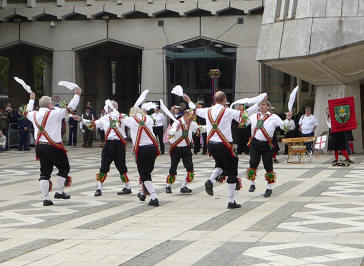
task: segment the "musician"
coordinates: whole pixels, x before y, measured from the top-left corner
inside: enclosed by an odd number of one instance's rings
[[[295,135],[295,130],[296,126],[295,125],[295,121],[291,118],[287,119],[287,117],[284,121],[284,125],[287,130],[284,134],[284,138],[293,138],[297,135]],[[285,153],[283,154],[288,154],[288,144],[285,144]],[[287,112],[286,115],[288,114]]]
[[[300,120],[299,121],[299,130],[301,133],[301,137],[312,137],[314,136],[314,132],[318,125],[318,123],[316,119],[311,113],[311,109],[310,107],[306,107],[305,110],[305,114],[301,116]],[[309,142],[305,143],[307,150],[308,153],[312,154],[312,142]]]
[[[33,123],[34,127],[34,132],[36,137],[35,148],[36,155],[40,163],[40,189],[42,193],[43,206],[53,205],[53,203],[50,199],[49,192],[52,188],[51,175],[54,166],[58,167],[56,190],[57,190],[54,196],[55,199],[70,199],[70,195],[64,192],[64,187],[71,185],[71,179],[68,175],[70,170],[70,167],[67,155],[62,143],[61,128],[62,119],[64,119],[69,110],[75,110],[79,102],[81,91],[80,87],[79,88],[74,89],[74,96],[68,105],[66,109],[60,108],[54,109],[51,97],[47,96],[42,96],[39,101],[40,111],[32,111],[34,106],[35,94],[31,92],[26,115],[27,119]],[[81,118],[77,116],[72,117],[79,122]]]
[[[264,197],[270,197],[272,193],[272,185],[276,180],[276,174],[273,170],[273,162],[272,158],[274,146],[272,140],[274,132],[278,126],[284,129],[284,123],[279,116],[270,113],[269,110],[270,104],[266,99],[259,104],[259,112],[250,116],[248,121],[251,123],[252,137],[249,144],[250,148],[250,166],[246,172],[246,178],[252,181],[249,192],[255,191],[255,180],[258,166],[262,157],[264,167],[266,171],[265,178],[267,182],[267,188],[264,194]],[[292,113],[290,111],[286,117],[288,119],[292,117]]]

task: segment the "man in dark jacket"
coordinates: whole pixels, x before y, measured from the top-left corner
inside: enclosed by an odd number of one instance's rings
[[[18,117],[19,121],[18,123],[19,143],[18,150],[20,151],[24,150],[25,151],[30,151],[29,144],[29,128],[30,130],[31,123],[28,119],[24,117],[21,111],[18,112]]]
[[[70,117],[69,120],[69,137],[68,146],[76,146],[77,144],[77,133],[78,121]],[[76,116],[76,113],[75,114]]]

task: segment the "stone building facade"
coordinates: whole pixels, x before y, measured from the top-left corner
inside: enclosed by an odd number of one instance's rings
[[[260,90],[260,66],[256,59],[259,34],[262,21],[263,1],[257,0],[126,0],[105,1],[89,0],[84,1],[52,0],[0,0],[0,55],[9,59],[9,78],[8,93],[9,99],[15,104],[23,103],[26,95],[13,80],[12,76],[19,76],[32,85],[34,75],[31,62],[35,56],[40,56],[46,65],[43,77],[45,94],[55,96],[57,101],[68,100],[70,96],[67,91],[56,84],[61,80],[76,81],[84,90],[83,102],[93,101],[99,109],[106,98],[114,97],[118,100],[122,111],[126,111],[143,89],[150,89],[149,100],[163,99],[167,102],[171,103],[170,89],[176,83],[190,82],[184,86],[189,93],[207,88],[197,88],[198,84],[205,84],[205,73],[200,73],[200,77],[192,77],[189,68],[204,70],[214,66],[212,62],[217,58],[227,67],[224,75],[230,79],[222,89],[230,92],[232,99],[256,95]],[[182,72],[185,77],[181,77],[182,81],[174,79]],[[196,99],[208,91],[200,91]],[[192,56],[187,50],[192,49]]]
[[[319,118],[319,127],[316,133],[319,134],[327,129],[325,118],[325,109],[328,105],[327,100],[349,96],[355,96],[357,125],[358,129],[353,131],[356,151],[361,153],[363,145],[363,115],[362,111],[364,107],[364,26],[364,0],[266,0],[257,56],[257,60],[269,66],[316,85],[314,108],[314,115]]]

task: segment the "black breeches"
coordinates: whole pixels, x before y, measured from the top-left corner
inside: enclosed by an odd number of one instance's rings
[[[232,156],[230,150],[222,143],[213,143],[209,142],[208,147],[209,152],[214,159],[215,161],[215,167],[222,168],[223,170],[223,174],[228,177],[227,183],[237,183],[237,179],[238,157],[234,156]]]
[[[56,148],[48,144],[37,144],[35,150],[37,158],[38,157],[40,164],[40,177],[44,177],[49,179],[53,170],[53,166],[57,166],[59,173],[58,171],[57,175],[62,177],[67,178],[70,170],[70,167],[67,155],[64,151]]]
[[[169,174],[172,175],[176,175],[177,173],[177,168],[180,160],[182,159],[183,164],[187,171],[193,171],[192,153],[191,152],[190,148],[186,146],[187,147],[175,147],[172,152],[171,155],[171,165],[169,170]]]
[[[273,171],[273,163],[272,158],[273,152],[269,145],[270,144],[266,141],[261,141],[257,140],[254,138],[251,143],[250,150],[250,159],[249,164],[250,162],[250,168],[258,169],[257,168],[262,157],[264,167],[267,172]]]
[[[151,176],[152,170],[153,172],[155,162],[157,155],[157,151],[154,145],[146,145],[144,146],[140,146],[139,148],[137,160],[137,166],[141,181],[143,182],[152,180]]]
[[[153,127],[153,131],[155,136],[159,141],[160,146],[160,150],[161,154],[164,154],[164,150],[165,148],[164,149],[163,134],[163,126],[159,126],[157,127]]]
[[[105,173],[109,172],[110,168],[110,164],[114,161],[114,163],[120,174],[123,174],[127,172],[127,170],[125,158],[125,146],[121,141],[117,140],[107,140],[102,150],[101,159],[101,164],[100,173]]]

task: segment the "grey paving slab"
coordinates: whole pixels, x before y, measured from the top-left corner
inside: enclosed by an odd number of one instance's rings
[[[150,207],[146,205],[142,205],[125,211],[108,216],[105,217],[82,225],[77,227],[77,229],[96,229],[101,227],[115,222],[138,214],[150,209]],[[167,203],[169,203],[165,201],[161,201],[159,202],[161,206]]]
[[[190,241],[168,240],[154,247],[126,262],[119,265],[128,266],[134,266],[138,265],[149,266],[154,265],[171,255],[175,253],[177,251],[193,243],[192,241]],[[179,264],[178,262],[175,263]]]
[[[213,231],[230,222],[243,215],[253,209],[263,204],[264,202],[253,201],[249,201],[242,204],[241,208],[233,210],[234,211],[228,210],[221,214],[195,227],[190,230],[203,231]]]
[[[61,239],[37,239],[39,240],[32,241],[28,243],[0,252],[0,263],[3,263],[12,259],[30,252],[41,248],[46,247],[59,242],[64,241]]]
[[[304,205],[306,203],[300,202],[289,202],[283,206],[262,219],[257,223],[248,228],[248,231],[270,231],[274,229],[277,225],[283,222],[294,213],[301,209]]]
[[[305,197],[316,197],[320,195],[323,192],[327,190],[337,182],[335,181],[323,181],[321,182],[308,190],[307,190],[301,194],[300,195],[300,196]]]
[[[255,245],[252,243],[230,242],[225,243],[208,254],[192,265],[194,266],[225,265],[251,265],[261,263],[265,263],[270,262],[263,259],[259,259],[248,256],[240,255],[249,248]]]
[[[337,260],[335,261],[323,263],[323,265],[332,266],[360,266],[364,265],[363,258],[353,258],[351,259]]]
[[[337,252],[332,250],[314,247],[308,246],[304,247],[283,249],[272,251],[273,253],[286,256],[291,257],[298,259],[306,258],[308,257],[323,256],[333,254]]]

